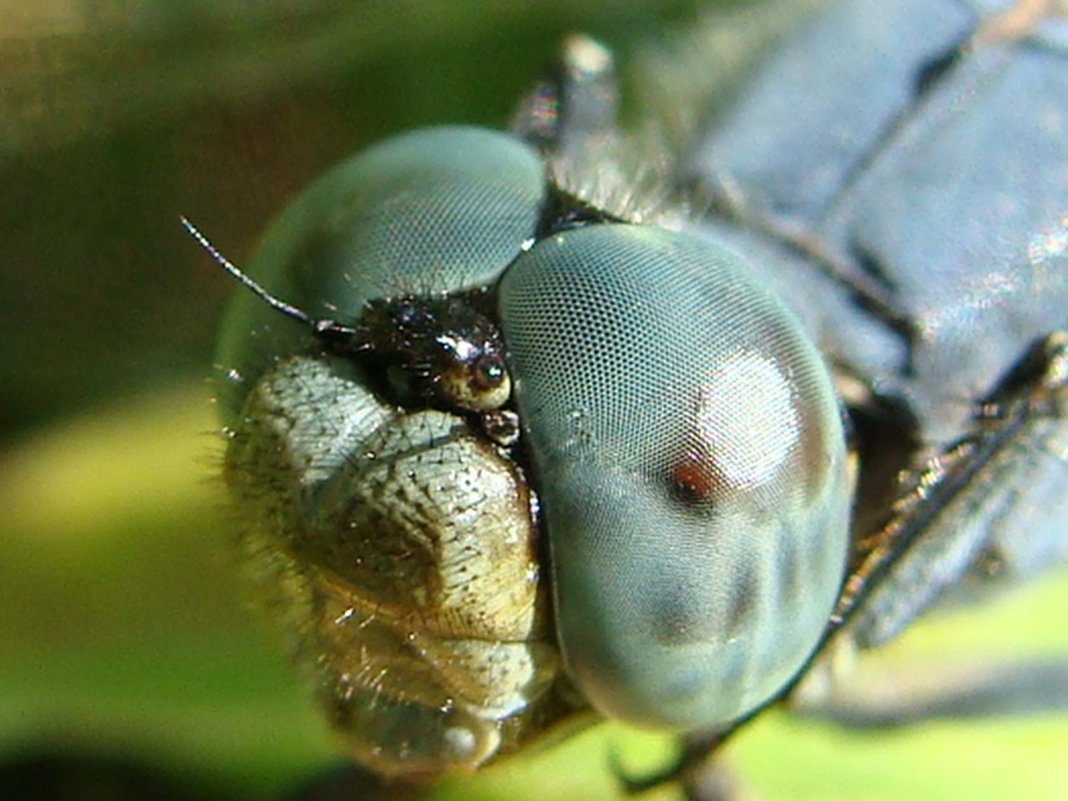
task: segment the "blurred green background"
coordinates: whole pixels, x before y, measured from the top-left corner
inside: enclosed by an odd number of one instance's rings
[[[249,0],[50,0],[34,3],[1,0],[0,10],[0,491],[0,798],[15,797],[13,765],[20,765],[33,798],[43,792],[36,770],[52,770],[59,755],[80,758],[63,797],[279,798],[337,762],[327,737],[272,642],[242,605],[225,505],[214,477],[219,456],[210,386],[213,330],[232,283],[180,229],[177,216],[187,214],[238,264],[253,252],[258,234],[292,194],[331,163],[381,136],[412,126],[442,122],[505,123],[515,101],[571,30],[592,32],[626,56],[651,38],[689,23],[696,0],[496,2],[403,0],[253,2]],[[966,724],[934,724],[906,732],[857,734],[771,715],[738,740],[728,756],[750,795],[762,799],[1068,798],[1068,719],[1064,714]],[[944,662],[1017,653],[1068,655],[1066,582],[1053,578],[982,612],[946,618],[879,657],[878,671],[936,670]],[[493,799],[611,798],[615,792],[605,762],[612,747],[634,768],[655,766],[664,755],[664,742],[603,725],[561,747],[438,788],[441,797]],[[138,795],[120,796],[115,787],[140,775]]]

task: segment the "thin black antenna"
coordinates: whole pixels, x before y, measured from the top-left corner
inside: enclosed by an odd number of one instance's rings
[[[211,242],[184,216],[180,216],[181,223],[187,231],[206,251],[217,263],[271,307],[290,317],[309,325],[318,334],[331,334],[345,336],[349,336],[358,334],[356,329],[328,319],[314,319],[301,309],[274,296],[219,252]]]

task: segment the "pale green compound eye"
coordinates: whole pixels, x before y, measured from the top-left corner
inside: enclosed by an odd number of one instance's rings
[[[382,142],[333,168],[302,194],[275,220],[247,272],[258,282],[312,317],[351,323],[358,320],[368,301],[407,295],[433,296],[492,283],[534,235],[547,189],[544,167],[536,152],[512,136],[484,129],[457,126],[417,130]],[[232,371],[237,380],[224,388],[224,410],[233,414],[258,375],[278,358],[307,350],[316,340],[308,328],[287,320],[248,291],[238,293],[225,321],[217,361]]]
[[[847,550],[851,489],[839,408],[821,357],[780,303],[751,282],[737,257],[685,234],[621,225],[596,225],[551,236],[516,261],[501,280],[499,306],[515,393],[549,540],[557,635],[568,671],[587,698],[603,714],[641,726],[689,729],[729,724],[770,699],[794,676],[817,645],[839,592]]]

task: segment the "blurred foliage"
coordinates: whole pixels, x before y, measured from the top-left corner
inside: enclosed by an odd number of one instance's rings
[[[0,798],[21,786],[36,798],[51,775],[59,798],[277,798],[338,763],[328,737],[272,643],[250,621],[238,589],[225,508],[214,478],[218,456],[208,382],[214,326],[231,284],[179,228],[178,214],[191,216],[238,263],[249,255],[266,221],[314,174],[365,143],[402,128],[440,122],[502,123],[516,98],[570,30],[590,31],[622,52],[687,15],[697,0],[544,2],[387,0],[258,3],[247,0],[50,0],[32,4],[0,1],[0,293],[0,510]],[[1064,714],[858,735],[772,714],[732,745],[728,762],[761,799],[1068,798]],[[609,799],[617,794],[605,760],[617,748],[629,770],[649,770],[666,757],[666,741],[601,725],[561,746],[493,767],[476,781],[449,781],[434,791],[439,799]],[[1034,651],[1064,653],[1068,587],[1051,580],[998,605],[915,633],[879,659],[893,670],[930,670],[968,650],[990,655]]]

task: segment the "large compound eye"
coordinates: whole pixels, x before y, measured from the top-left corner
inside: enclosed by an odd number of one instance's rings
[[[417,131],[390,139],[337,166],[306,191],[274,222],[248,271],[254,279],[313,318],[356,323],[369,301],[408,296],[432,297],[482,286],[493,282],[535,234],[546,191],[545,167],[536,152],[515,138],[497,132],[467,127],[444,127]],[[314,341],[313,333],[278,314],[250,292],[238,293],[225,321],[217,359],[239,380],[223,387],[225,412],[233,415],[256,378],[278,358],[306,350]]]
[[[779,302],[750,282],[736,257],[702,241],[666,231],[600,224],[545,239],[511,266],[500,283],[500,310],[515,394],[534,468],[549,539],[558,637],[566,664],[582,691],[602,713],[640,725],[686,728],[711,727],[734,720],[771,698],[792,677],[815,647],[840,589],[846,555],[850,500],[843,431],[834,393],[820,356]]]

